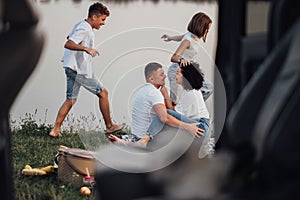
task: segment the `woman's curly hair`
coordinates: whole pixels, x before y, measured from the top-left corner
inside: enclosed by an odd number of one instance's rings
[[[199,90],[203,85],[204,78],[204,74],[201,71],[198,63],[192,62],[191,62],[186,66],[180,66],[182,75],[183,75],[183,88],[187,90],[190,90],[194,89]]]

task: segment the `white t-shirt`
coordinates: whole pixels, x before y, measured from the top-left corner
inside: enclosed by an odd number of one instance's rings
[[[157,116],[154,110],[153,106],[157,104],[164,104],[164,99],[161,92],[160,93],[160,89],[155,88],[152,84],[148,83],[146,83],[139,89],[137,93],[133,104],[132,115],[132,133],[138,137],[142,138],[143,137],[147,134],[147,131],[153,119]]]
[[[68,67],[77,72],[77,74],[81,74],[86,76],[88,78],[92,78],[92,56],[87,53],[84,51],[75,51],[67,49],[65,49],[63,59],[62,57],[63,67]],[[71,40],[77,44],[79,44],[86,47],[93,48],[94,48],[94,44],[95,36],[92,28],[90,24],[84,20],[82,20],[74,26],[70,34],[68,39]]]
[[[208,111],[202,95],[202,92],[199,90],[184,90],[176,106],[175,107],[175,111],[186,116],[187,117],[194,119],[206,118],[209,119],[209,113]]]
[[[191,32],[187,32],[184,36],[181,41],[182,43],[184,40],[188,40],[190,43],[190,44],[189,48],[185,49],[182,54],[181,56],[185,59],[187,60],[196,62],[201,63],[201,58],[205,58],[206,57],[206,53],[204,49],[203,48],[200,43],[201,43],[201,39],[196,40],[195,37],[193,37]]]

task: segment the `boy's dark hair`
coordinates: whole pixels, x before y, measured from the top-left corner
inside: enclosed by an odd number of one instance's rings
[[[92,17],[94,15],[100,15],[98,14],[109,16],[110,14],[110,13],[107,7],[102,4],[98,2],[97,2],[93,4],[89,7],[88,13],[88,17]]]
[[[146,81],[148,78],[152,73],[153,72],[160,68],[162,68],[162,65],[158,63],[154,62],[150,62],[152,63],[148,63],[145,68],[144,73]]]
[[[207,31],[205,31],[209,28],[209,24],[213,23],[212,22],[212,21],[205,13],[199,12],[194,15],[188,25],[187,30],[192,33],[196,35],[198,37],[203,39],[203,42],[207,41],[206,40]]]
[[[199,64],[191,62],[191,63],[186,66],[180,66],[182,75],[183,75],[183,81],[182,85],[184,89],[189,90],[195,89],[198,90],[203,86],[204,77],[203,74],[200,69]]]

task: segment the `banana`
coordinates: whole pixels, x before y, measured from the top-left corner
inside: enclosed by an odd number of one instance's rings
[[[44,175],[48,173],[50,173],[54,171],[54,166],[50,165],[45,167],[33,168],[29,165],[27,164],[22,171],[22,174],[27,175]]]
[[[25,165],[24,169],[32,169],[32,167],[31,166],[27,164],[28,165]]]
[[[50,165],[49,166],[43,167],[40,169],[42,170],[46,172],[46,173],[50,173],[54,171],[54,166]]]
[[[22,174],[27,175],[45,175],[46,173],[46,172],[40,169],[35,168],[31,169],[33,168],[29,169],[24,169],[22,170]]]

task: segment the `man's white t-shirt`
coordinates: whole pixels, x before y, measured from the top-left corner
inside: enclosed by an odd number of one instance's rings
[[[153,106],[157,104],[164,104],[164,99],[161,92],[160,93],[160,89],[155,88],[152,84],[148,83],[146,83],[139,89],[137,93],[133,104],[132,113],[132,133],[138,137],[140,138],[144,137],[147,133],[147,131],[153,119],[157,116],[154,110]]]
[[[65,49],[63,59],[62,57],[63,67],[68,67],[77,72],[77,74],[81,74],[86,76],[88,78],[92,78],[92,56],[87,53],[84,51],[75,51],[67,49]],[[77,44],[87,47],[92,48],[94,48],[94,44],[95,36],[92,28],[90,24],[84,20],[76,24],[73,28],[71,32],[68,37],[69,40],[71,40]]]
[[[175,111],[188,117],[194,119],[206,118],[209,119],[209,113],[207,109],[206,105],[203,98],[202,92],[199,90],[184,90],[177,104],[174,109],[175,109]]]

